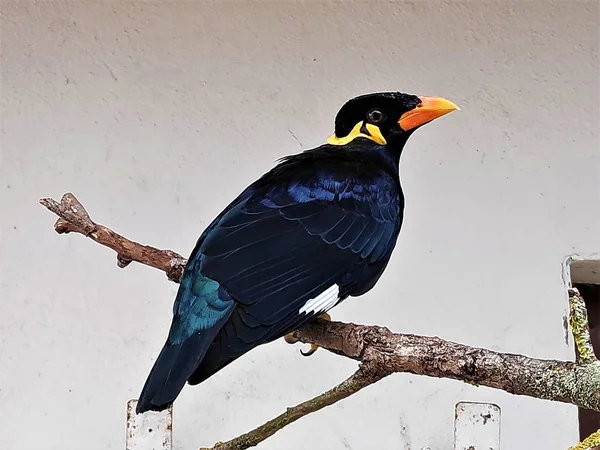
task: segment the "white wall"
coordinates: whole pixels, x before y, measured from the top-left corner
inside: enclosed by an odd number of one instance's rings
[[[126,400],[137,396],[166,335],[176,286],[155,270],[137,265],[118,270],[113,253],[79,236],[58,236],[51,230],[55,218],[36,203],[38,198],[72,191],[86,204],[93,218],[138,241],[188,254],[202,230],[231,198],[274,164],[276,158],[321,144],[331,133],[335,112],[349,97],[385,89],[445,96],[463,109],[424,128],[411,138],[400,167],[407,202],[405,224],[392,262],[376,288],[363,298],[352,299],[333,311],[334,319],[384,325],[395,331],[437,335],[461,342],[544,358],[571,358],[573,347],[565,345],[566,294],[561,278],[561,263],[568,254],[600,252],[599,56],[599,6],[595,1],[459,2],[160,2],[23,2],[2,2],[2,116],[0,342],[0,447],[8,449],[123,449]],[[495,401],[503,408],[503,449],[563,449],[576,441],[576,408],[457,383],[402,374],[390,378],[333,407],[301,420],[260,447],[264,449],[400,449],[451,449],[453,406],[459,400]],[[255,350],[202,385],[185,388],[175,407],[175,448],[190,449],[230,438],[339,382],[353,371],[355,363],[322,351],[307,359],[282,341]]]

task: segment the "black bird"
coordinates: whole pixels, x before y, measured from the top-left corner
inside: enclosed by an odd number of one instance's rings
[[[335,131],[326,144],[282,159],[275,167],[249,186],[218,215],[199,238],[184,271],[174,305],[172,322],[168,337],[150,373],[139,398],[137,412],[166,409],[173,403],[186,383],[197,385],[253,348],[286,335],[317,316],[322,315],[349,296],[359,296],[370,290],[381,276],[394,249],[403,219],[404,199],[399,179],[399,158],[408,138],[419,127],[458,108],[451,102],[442,98],[422,97],[396,92],[361,95],[347,102],[335,118]]]

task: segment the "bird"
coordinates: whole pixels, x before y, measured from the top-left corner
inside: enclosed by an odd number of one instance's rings
[[[346,101],[336,114],[333,134],[320,146],[280,158],[274,167],[248,186],[218,214],[197,240],[183,272],[173,306],[171,325],[165,342],[149,373],[138,400],[135,412],[161,411],[172,406],[186,384],[198,385],[254,348],[282,337],[290,337],[293,331],[317,317],[330,318],[328,311],[349,297],[359,297],[373,288],[388,265],[403,223],[404,197],[399,178],[400,156],[410,136],[420,127],[459,108],[452,102],[444,98],[390,91],[363,94]]]

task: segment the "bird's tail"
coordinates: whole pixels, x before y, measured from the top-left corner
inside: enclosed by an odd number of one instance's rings
[[[204,356],[210,344],[211,339],[203,339],[200,333],[196,333],[182,343],[174,345],[165,343],[146,381],[139,398],[135,412],[139,414],[149,410],[160,411],[170,407],[183,388],[187,380],[192,374]]]

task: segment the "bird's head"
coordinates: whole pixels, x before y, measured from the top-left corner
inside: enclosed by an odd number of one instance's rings
[[[398,146],[402,147],[412,132],[423,125],[446,114],[459,109],[455,104],[446,99],[435,97],[418,96],[397,92],[385,92],[364,95],[356,97],[348,101],[339,111],[335,120],[335,133],[329,138],[328,143],[334,145],[344,145],[359,137],[370,139],[382,145]]]

